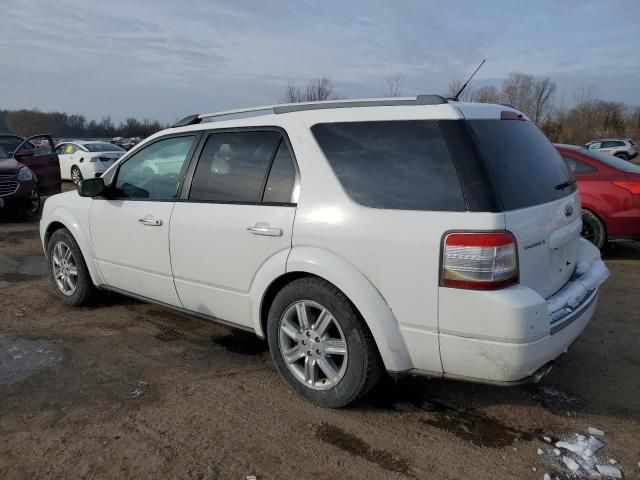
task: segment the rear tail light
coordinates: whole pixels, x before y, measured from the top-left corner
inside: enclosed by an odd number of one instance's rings
[[[498,232],[455,232],[446,234],[443,243],[441,285],[447,287],[483,290],[503,288],[518,282],[518,265],[516,241],[513,235],[505,230]]]
[[[615,181],[611,183],[615,184],[614,185],[627,190],[633,194],[640,194],[640,181]]]

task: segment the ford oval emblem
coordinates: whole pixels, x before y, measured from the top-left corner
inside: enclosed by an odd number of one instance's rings
[[[573,213],[573,208],[571,205],[567,205],[565,208],[565,215],[566,217],[570,217]]]

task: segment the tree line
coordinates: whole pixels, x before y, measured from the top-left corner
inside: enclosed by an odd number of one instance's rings
[[[159,122],[145,119],[141,120],[129,118],[116,124],[109,116],[105,116],[100,121],[89,120],[83,115],[60,112],[43,112],[36,110],[24,110],[0,110],[0,133],[5,132],[12,133],[26,137],[42,133],[48,133],[57,138],[71,137],[76,138],[104,138],[123,137],[127,138],[138,137],[146,137],[168,126]]]
[[[608,137],[640,139],[640,107],[628,105],[622,102],[608,101],[600,98],[596,89],[592,87],[575,89],[569,102],[557,98],[557,84],[549,78],[518,72],[511,72],[499,87],[492,85],[477,87],[470,85],[460,95],[459,100],[486,103],[510,104],[524,113],[554,142],[581,145],[591,140]],[[333,82],[330,77],[324,76],[301,87],[290,81],[282,100],[291,103],[335,99],[339,98]],[[395,74],[385,78],[385,88],[382,95],[389,97],[398,97],[403,95],[404,78],[402,74]],[[455,79],[450,82],[444,96],[448,98],[453,97],[465,82],[461,80]]]

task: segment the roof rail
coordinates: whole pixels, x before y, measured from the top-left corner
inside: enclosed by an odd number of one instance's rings
[[[180,127],[199,123],[204,119],[219,117],[263,112],[277,114],[311,110],[343,108],[382,106],[425,105],[435,105],[446,104],[447,100],[439,95],[430,94],[426,95],[419,95],[414,98],[385,98],[379,99],[345,100],[327,101],[296,103],[271,105],[242,109],[236,109],[210,113],[206,113],[187,116],[172,126],[174,127]]]

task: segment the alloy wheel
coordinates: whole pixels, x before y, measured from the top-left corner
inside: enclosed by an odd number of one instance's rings
[[[280,320],[278,332],[280,352],[287,367],[296,379],[310,388],[318,390],[326,390],[334,387],[341,381],[345,374],[348,360],[348,350],[345,336],[337,321],[327,309],[316,302],[308,300],[302,300],[294,303],[286,309]]]
[[[82,180],[82,175],[80,171],[77,167],[74,167],[71,172],[71,178],[74,184],[78,185]]]
[[[62,294],[69,296],[73,295],[76,290],[78,282],[78,268],[72,251],[66,243],[59,241],[55,245],[52,251],[52,269],[55,282],[57,287]]]

